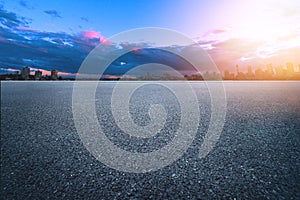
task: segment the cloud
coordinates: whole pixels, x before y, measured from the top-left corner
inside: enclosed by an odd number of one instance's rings
[[[43,12],[49,15],[54,18],[62,18],[62,16],[57,12],[59,11],[53,10],[47,10]]]
[[[30,20],[26,18],[17,16],[15,13],[9,12],[3,9],[0,4],[0,23],[6,27],[11,28],[13,28],[19,26],[26,26],[28,25]]]
[[[203,37],[207,37],[207,36],[220,34],[224,33],[228,31],[227,29],[216,29],[208,31],[203,35]]]
[[[215,48],[214,45],[214,44],[218,42],[217,40],[206,40],[208,41],[204,40],[199,40],[197,43],[205,50],[210,50],[214,48]]]
[[[80,17],[81,20],[87,22],[89,22],[89,19],[85,17]]]
[[[234,72],[234,65],[239,64],[241,70],[246,70],[246,67],[249,65],[256,67],[263,66],[272,62],[275,66],[284,64],[286,62],[291,62],[296,64],[300,63],[299,57],[298,57],[296,51],[300,52],[299,40],[300,42],[300,37],[286,37],[286,40],[283,41],[273,42],[270,43],[265,41],[254,41],[238,39],[230,39],[223,41],[216,41],[210,44],[214,47],[207,51],[220,70],[228,69]]]
[[[108,55],[96,58],[105,62],[109,56],[123,55],[114,61],[106,72],[107,75],[121,75],[133,68],[140,65],[148,63],[159,63],[173,67],[178,70],[182,70],[184,65],[186,70],[191,70],[192,66],[183,59],[166,51],[155,49],[144,49],[150,46],[148,43],[133,44],[124,43],[120,44],[112,44],[98,32],[93,30],[88,30],[75,34],[42,32],[25,27],[18,26],[13,29],[5,28],[0,26],[0,30],[4,37],[0,39],[0,49],[8,49],[0,55],[0,67],[20,70],[26,65],[36,69],[44,70],[45,73],[55,68],[63,75],[67,76],[71,74],[76,75],[81,64],[90,51],[102,42],[104,50]],[[128,50],[132,51],[128,53],[122,53]]]
[[[83,36],[89,39],[100,38],[101,37],[100,33],[92,30],[86,30],[88,31],[83,31],[82,34]]]
[[[21,31],[32,32],[39,32],[36,30],[34,30],[30,28],[21,26],[16,28],[18,29],[17,30]]]
[[[29,27],[30,20],[21,17],[0,7],[0,49],[6,49],[0,53],[0,73],[11,70],[20,70],[26,65],[41,70],[50,71],[54,68],[58,70],[63,75],[75,75],[78,71],[79,67],[91,50],[93,50],[98,44],[103,44],[103,51],[108,53],[108,55],[96,57],[100,61],[106,61],[108,56],[123,55],[112,63],[110,67],[106,72],[108,75],[117,76],[126,72],[137,66],[149,63],[158,63],[170,66],[180,71],[192,71],[191,65],[181,58],[166,51],[152,48],[150,44],[144,43],[134,44],[126,42],[115,44],[108,40],[99,32],[95,30],[85,30],[81,32],[70,34],[61,32],[57,33],[34,30]],[[298,54],[300,37],[293,35],[281,38],[281,43],[269,44],[265,42],[257,42],[238,39],[224,38],[221,40],[214,36],[223,35],[225,30],[222,29],[210,30],[210,36],[201,38],[197,43],[207,51],[215,63],[222,71],[225,69],[234,70],[235,64],[241,64],[241,70],[248,65],[257,66],[273,61],[278,63],[291,61],[299,65],[299,58]],[[199,56],[198,52],[191,47],[173,46],[165,48],[166,50],[171,49],[176,52],[187,51],[193,56]],[[122,54],[128,50],[131,52]],[[205,66],[202,62],[198,64]],[[299,38],[296,42],[294,38]]]
[[[0,40],[0,49],[7,49],[1,52],[0,59],[0,67],[4,68],[21,69],[23,66],[28,65],[34,68],[38,68],[46,70],[50,70],[56,68],[61,72],[76,73],[81,63],[85,57],[94,47],[100,43],[98,38],[97,40],[83,37],[81,34],[74,34],[74,35],[63,33],[42,32],[28,28],[26,23],[19,18],[16,14],[8,12],[0,8],[0,33],[1,31]]]
[[[39,68],[35,68],[31,67],[30,70],[30,74],[34,75],[35,71],[41,71],[43,75],[47,75],[50,76],[51,74],[51,70],[46,70]],[[58,72],[58,76],[70,77],[71,76],[73,77],[77,75],[76,73],[60,72]],[[17,70],[10,69],[11,72],[15,72]],[[1,71],[1,67],[0,69]],[[3,71],[3,68],[2,69]]]
[[[0,7],[0,49],[6,49],[0,53],[0,67],[4,69],[11,69],[20,70],[26,65],[38,69],[49,71],[55,68],[63,75],[70,74],[76,74],[81,64],[90,51],[102,42],[105,43],[106,39],[98,31],[91,30],[73,34],[62,33],[57,33],[34,30],[28,27],[29,22],[28,22],[14,13],[8,12]],[[114,49],[113,45],[106,43],[108,48]],[[0,70],[2,74],[5,70]]]
[[[255,52],[258,46],[262,45],[262,43],[260,42],[247,41],[240,39],[227,39],[229,40],[221,41],[216,41],[212,43],[212,48],[208,50],[207,51],[219,69],[223,71],[225,69],[234,70],[235,65],[238,64],[245,64],[244,68],[248,67],[246,65],[250,63],[250,58],[256,57]],[[253,64],[257,64],[256,60]],[[249,59],[244,59],[247,58]]]
[[[23,0],[20,0],[19,3],[19,5],[25,8],[29,9],[33,9],[34,8],[30,6],[27,1]]]
[[[106,44],[110,44],[110,41],[106,39],[105,39],[103,35],[100,34],[102,33],[92,30],[85,30],[87,31],[83,31],[81,32],[82,36],[88,39],[97,39],[101,42],[99,43]]]

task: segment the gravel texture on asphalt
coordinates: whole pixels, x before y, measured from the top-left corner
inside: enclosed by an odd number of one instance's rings
[[[226,119],[220,139],[209,155],[202,159],[198,158],[199,149],[208,126],[210,117],[210,97],[204,82],[191,82],[198,96],[200,112],[200,122],[197,134],[191,146],[182,157],[170,165],[157,171],[145,173],[128,173],[109,168],[93,157],[84,146],[75,129],[72,110],[72,82],[1,82],[1,199],[101,199],[247,199],[300,199],[300,82],[286,81],[245,82],[224,82],[227,98],[227,108]],[[164,127],[155,137],[143,139],[131,137],[119,129],[113,119],[110,108],[110,95],[115,83],[107,82],[97,88],[96,99],[97,117],[107,136],[118,147],[130,152],[149,152],[157,150],[171,141],[180,121],[180,107],[176,98],[168,89],[154,83],[138,89],[131,98],[130,111],[135,124],[146,126],[150,119],[148,114],[149,104],[162,103],[167,113],[167,119]]]

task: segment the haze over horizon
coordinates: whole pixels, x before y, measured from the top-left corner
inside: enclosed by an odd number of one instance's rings
[[[300,63],[299,53],[300,49],[300,20],[300,5],[296,0],[284,1],[271,0],[259,1],[199,1],[195,0],[185,1],[175,1],[167,0],[162,2],[158,0],[150,1],[99,1],[93,0],[88,2],[80,1],[39,1],[35,0],[29,1],[0,1],[0,47],[3,51],[0,56],[0,74],[22,69],[26,64],[34,70],[40,70],[47,74],[51,69],[56,68],[63,75],[75,74],[86,56],[93,48],[102,43],[111,49],[126,48],[140,48],[147,47],[147,44],[124,44],[116,46],[108,41],[111,36],[130,29],[146,27],[157,27],[173,29],[182,33],[192,38],[199,43],[201,47],[207,51],[220,70],[226,70],[235,71],[235,65],[239,64],[241,70],[246,71],[248,64],[254,67],[263,67],[271,62],[275,66],[291,62],[297,67]],[[133,66],[138,64],[128,56],[128,61],[114,64]]]

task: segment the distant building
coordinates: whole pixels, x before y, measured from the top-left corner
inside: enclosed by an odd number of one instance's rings
[[[246,77],[244,73],[239,71],[236,77],[237,80],[245,80],[246,78]]]
[[[287,70],[287,74],[289,75],[293,75],[294,73],[294,67],[292,63],[288,62],[289,63],[286,63]]]
[[[274,72],[272,64],[268,64],[267,67],[267,73],[270,75],[274,75]]]
[[[284,72],[282,65],[279,66],[275,68],[276,74],[276,76],[280,79],[284,78],[285,75]]]
[[[286,68],[285,68],[281,65],[274,68],[272,64],[270,64],[266,65],[266,69],[262,69],[261,67],[257,68],[256,69],[254,73],[253,70],[251,66],[248,66],[248,70],[244,73],[239,70],[239,66],[237,65],[235,66],[235,70],[236,74],[232,73],[231,73],[227,70],[224,71],[224,74],[223,79],[226,80],[300,80],[300,64],[298,65],[298,69],[292,65],[294,64],[290,62],[286,63]]]
[[[211,75],[211,79],[214,80],[218,80],[222,79],[222,78],[221,74],[214,71]]]
[[[274,77],[274,72],[272,64],[268,64],[267,67],[267,68],[264,75],[264,79],[273,79]]]
[[[224,79],[226,80],[230,79],[230,74],[228,70],[226,69],[224,72]]]
[[[51,80],[57,80],[58,78],[58,71],[56,69],[52,69],[54,70],[51,70]]]
[[[229,79],[229,74],[230,76],[229,70],[225,70],[224,73],[224,79]]]
[[[258,79],[263,79],[264,77],[264,73],[262,69],[260,68],[259,68],[255,70],[255,78]]]
[[[247,75],[246,73],[247,79],[253,79],[255,76],[252,70],[252,66],[248,66]]]
[[[240,66],[236,65],[236,79],[239,80],[244,80],[245,78],[245,74],[244,73],[239,71],[239,67]]]
[[[248,75],[252,75],[253,74],[252,70],[252,66],[248,66],[247,70],[248,74]]]
[[[236,75],[240,74],[239,73],[239,67],[237,63],[236,65]]]
[[[21,70],[21,79],[26,80],[30,79],[29,78],[30,70],[31,69],[27,66],[25,67]]]
[[[39,69],[38,71],[35,71],[34,79],[37,80],[41,80],[42,78],[42,73]]]
[[[146,79],[150,80],[152,77],[149,72],[147,72]]]
[[[233,80],[234,78],[234,74],[229,72],[229,70],[225,70],[224,73],[224,80]]]

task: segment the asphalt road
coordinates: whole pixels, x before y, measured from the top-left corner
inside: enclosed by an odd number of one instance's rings
[[[1,199],[88,199],[200,199],[300,199],[300,82],[225,82],[227,98],[227,110],[225,124],[220,138],[213,150],[203,159],[198,159],[199,149],[208,126],[210,117],[210,101],[209,94],[203,82],[192,83],[199,99],[200,122],[197,134],[187,152],[173,163],[157,171],[144,173],[127,173],[110,168],[97,160],[85,147],[75,129],[72,110],[72,82],[1,82]],[[96,92],[96,103],[97,115],[107,137],[118,147],[131,152],[151,152],[163,147],[171,141],[180,121],[180,107],[174,95],[169,91],[157,85],[152,85],[139,90],[132,96],[130,110],[135,123],[142,126],[147,125],[150,119],[147,111],[151,103],[161,103],[165,108],[167,115],[165,126],[155,137],[143,139],[132,137],[118,129],[110,111],[110,96],[114,83],[107,83]]]

